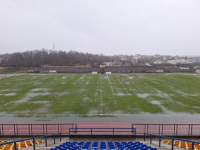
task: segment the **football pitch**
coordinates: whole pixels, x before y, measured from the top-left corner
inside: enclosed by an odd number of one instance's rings
[[[145,113],[150,114],[166,114],[177,113],[200,114],[200,78],[192,75],[174,74],[114,74],[110,75],[72,74],[28,74],[0,75],[0,117],[8,115],[12,115],[16,117],[38,117],[48,115],[59,115],[64,116],[77,115],[80,117],[102,117],[126,115],[132,115]]]

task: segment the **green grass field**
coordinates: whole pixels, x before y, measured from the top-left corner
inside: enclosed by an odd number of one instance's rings
[[[152,114],[167,114],[171,112],[183,112],[192,114],[196,113],[200,114],[200,78],[191,75],[169,74],[133,74],[125,75],[121,74],[103,75],[98,75],[82,74],[78,75],[68,74],[40,75],[34,75],[25,74],[21,75],[0,75],[0,114],[13,114],[18,117],[29,117],[49,114],[58,115],[65,115],[76,114],[83,117],[92,116],[96,116],[103,114],[102,116],[125,114],[140,114],[144,112]]]

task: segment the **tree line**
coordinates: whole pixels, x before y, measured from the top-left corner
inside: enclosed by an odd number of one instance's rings
[[[119,56],[106,56],[102,54],[95,54],[83,53],[75,51],[72,50],[68,52],[60,50],[61,51],[47,50],[44,49],[40,50],[34,50],[23,52],[18,52],[10,54],[6,54],[0,55],[0,58],[4,58],[1,61],[0,65],[2,66],[17,67],[39,67],[43,65],[60,66],[66,66],[83,65],[87,65],[96,66],[103,62],[110,62],[114,60],[115,58]],[[120,59],[120,58],[116,58],[118,59]]]

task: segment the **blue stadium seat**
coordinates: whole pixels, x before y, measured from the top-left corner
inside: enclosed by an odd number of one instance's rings
[[[107,143],[105,142],[100,142],[100,145],[98,141],[93,142],[89,142],[90,141],[86,142],[66,142],[60,145],[61,146],[57,146],[54,148],[49,149],[52,150],[157,150],[157,148],[151,148],[151,146],[146,146],[148,145],[138,142],[124,142],[124,141],[120,143],[121,142],[114,141],[116,142],[112,142],[108,141]]]

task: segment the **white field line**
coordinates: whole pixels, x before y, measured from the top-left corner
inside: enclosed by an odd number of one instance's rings
[[[172,91],[178,94],[191,100],[196,101],[195,99],[188,97],[189,96],[195,96],[195,93],[194,95],[192,94],[185,93],[179,90],[173,90],[171,89]],[[151,87],[152,87],[152,89],[156,90],[158,93],[164,95],[162,96],[166,96],[164,97],[171,101],[173,101],[169,95],[170,94],[165,94],[164,92],[159,90],[149,85]],[[161,80],[156,78],[154,79],[144,78],[147,79],[155,83],[155,79],[156,80],[164,82]],[[166,86],[165,87],[169,89],[170,89],[170,87]],[[158,84],[157,82],[156,84]],[[165,85],[164,83],[163,85]]]
[[[99,87],[96,88],[95,99],[97,99],[99,88]]]
[[[116,77],[118,81],[122,86],[124,90],[125,90],[128,95],[129,93],[122,83],[118,78],[118,76]]]
[[[107,75],[108,78],[108,82],[113,93],[113,88],[111,84],[111,82],[109,78],[109,75]]]
[[[102,76],[100,79],[100,86],[101,98],[100,97],[101,106],[100,109],[101,107],[101,111],[100,115],[102,115]],[[100,76],[101,76],[101,75],[100,74]]]
[[[87,84],[83,85],[85,86],[80,90],[80,93],[84,91],[85,87]],[[92,76],[90,76],[86,83],[90,81],[88,80],[90,80]]]
[[[155,88],[149,84],[147,85],[151,88],[148,89],[152,89],[156,91],[158,93],[156,94],[151,94],[149,95],[153,95],[157,96],[162,95],[162,97],[166,98],[168,100],[172,101],[171,96],[170,98],[169,94],[164,93],[164,92],[159,90]],[[150,81],[154,82],[155,81],[149,78],[143,77],[145,79],[149,81]],[[141,91],[145,93],[144,91],[140,89]],[[148,99],[152,100],[154,99],[150,98]]]
[[[198,96],[194,94],[195,95],[191,94],[185,93],[179,90],[172,90],[176,93],[177,93],[182,96],[194,101],[198,101],[194,99],[187,96],[195,96],[193,95]]]
[[[82,76],[75,82],[72,84],[76,84],[86,76],[84,75]]]
[[[157,94],[151,94],[154,95],[159,95],[159,94],[163,96],[167,99],[171,101],[172,101],[171,97],[167,94],[166,94],[163,92],[149,85],[147,86],[149,86],[157,92]],[[168,111],[165,107],[160,104],[157,106],[160,106],[164,113],[167,113]],[[152,101],[154,100],[150,97],[146,98],[144,98]],[[136,86],[138,89],[144,93],[145,93],[142,89]],[[146,77],[145,79],[147,79]],[[148,80],[149,80],[149,79],[148,78]],[[150,80],[151,80],[151,79],[150,78]]]

